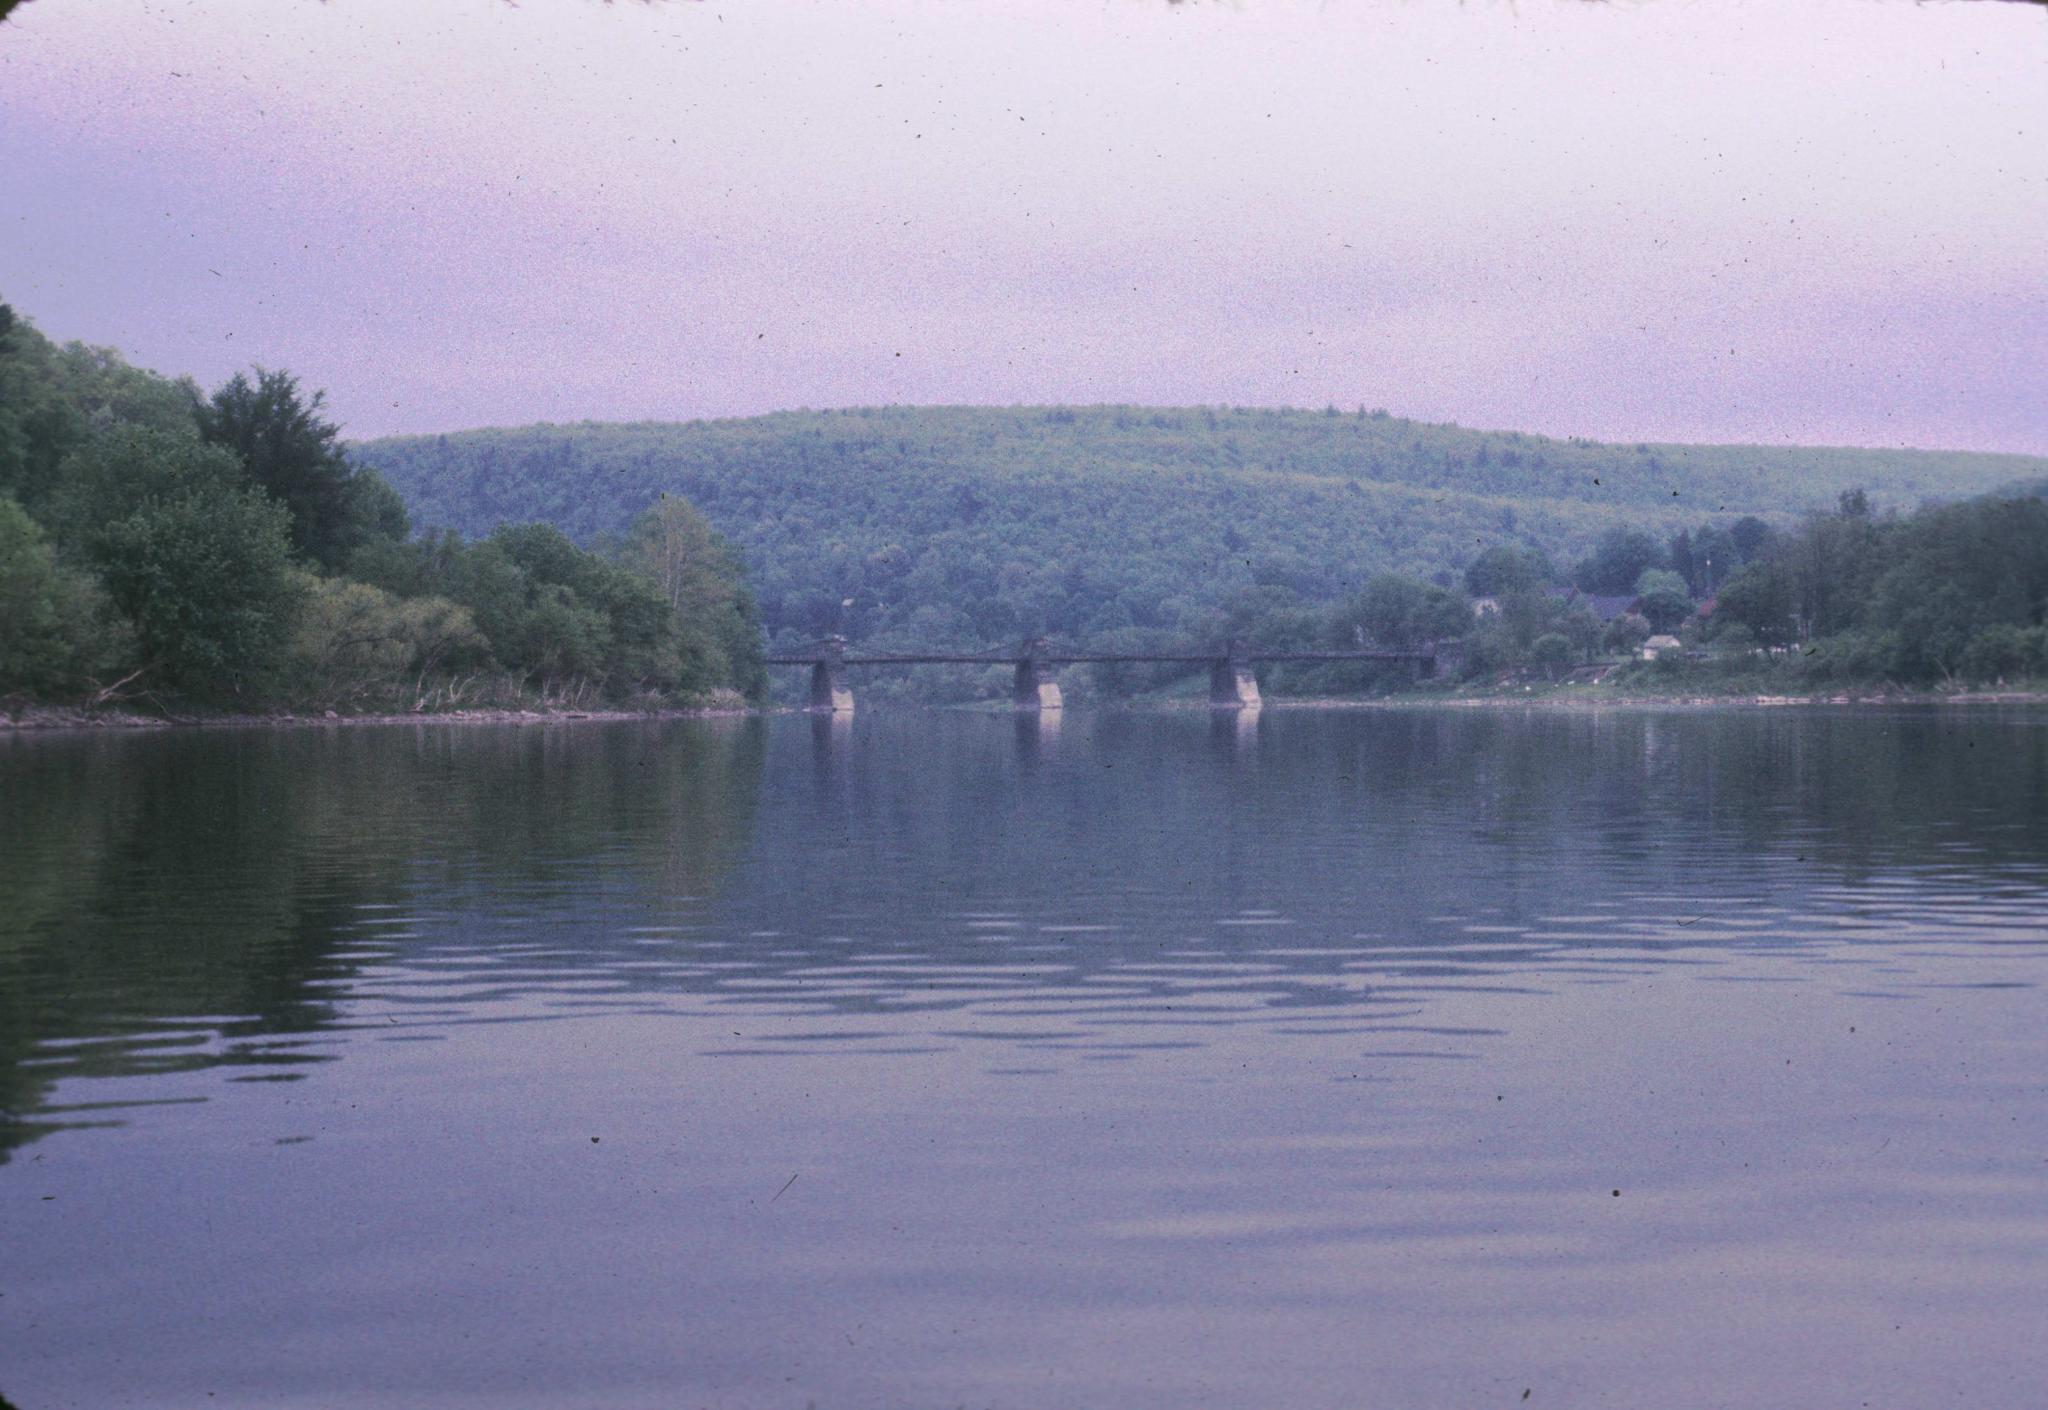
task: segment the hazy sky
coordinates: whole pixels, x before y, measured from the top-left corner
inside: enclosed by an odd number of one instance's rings
[[[720,0],[605,6],[589,0],[31,0],[0,26],[0,293],[53,336],[116,345],[139,363],[213,383],[251,360],[299,371],[353,435],[551,420],[689,417],[856,404],[1060,401],[1378,406],[1419,418],[1619,439],[1761,440],[2048,450],[2048,11],[2025,5],[1703,0],[1328,3],[742,3]]]

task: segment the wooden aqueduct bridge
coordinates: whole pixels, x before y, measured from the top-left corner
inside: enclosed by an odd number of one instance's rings
[[[1260,650],[1235,641],[1219,648],[1153,653],[1104,652],[1060,649],[1044,637],[1025,642],[1020,650],[981,653],[935,652],[848,654],[846,638],[832,635],[802,650],[767,655],[768,665],[808,666],[811,671],[809,710],[824,712],[851,712],[855,704],[845,676],[849,666],[949,664],[1014,667],[1014,701],[1018,710],[1045,711],[1062,709],[1061,689],[1053,677],[1053,668],[1075,664],[1118,663],[1167,663],[1210,668],[1212,706],[1233,708],[1258,706],[1260,697],[1254,666],[1271,662],[1390,662],[1410,664],[1424,679],[1436,673],[1439,655],[1455,648],[1433,644],[1411,652],[1368,649],[1320,651]]]

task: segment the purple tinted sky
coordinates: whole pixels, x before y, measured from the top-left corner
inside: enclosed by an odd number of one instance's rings
[[[289,367],[321,387],[352,435],[548,420],[685,417],[873,403],[1104,401],[1379,406],[1422,418],[1620,439],[1758,440],[2048,450],[2048,13],[2025,5],[1715,1],[1327,4],[689,3],[605,6],[580,0],[31,0],[0,31],[0,292],[55,336],[116,345],[143,364],[213,382],[250,360]]]

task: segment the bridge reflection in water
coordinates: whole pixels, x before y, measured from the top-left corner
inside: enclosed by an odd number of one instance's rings
[[[846,678],[847,667],[949,664],[1014,667],[1013,699],[1017,709],[1027,711],[1058,711],[1064,703],[1053,670],[1072,664],[1157,663],[1209,667],[1211,680],[1210,703],[1217,708],[1258,707],[1261,698],[1254,669],[1258,664],[1282,662],[1386,662],[1411,664],[1422,679],[1435,675],[1440,660],[1452,651],[1451,643],[1432,643],[1413,651],[1367,649],[1320,651],[1266,650],[1235,640],[1214,648],[1152,653],[1104,652],[1059,648],[1042,636],[1026,641],[1019,650],[978,653],[934,652],[848,654],[846,638],[831,635],[804,649],[767,655],[766,664],[807,666],[812,670],[808,709],[828,713],[850,713],[855,701]]]

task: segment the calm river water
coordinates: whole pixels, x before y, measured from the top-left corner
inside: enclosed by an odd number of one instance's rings
[[[2048,710],[1979,709],[1551,713],[1266,711],[1262,718],[1076,714],[1059,724],[950,714],[603,725],[317,729],[0,740],[0,1388],[22,1410],[62,1407],[1273,1407],[2014,1407],[2048,1405]]]

